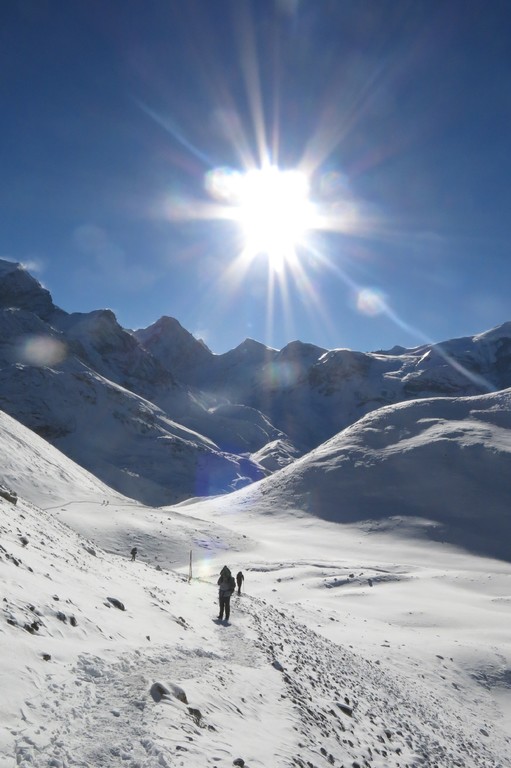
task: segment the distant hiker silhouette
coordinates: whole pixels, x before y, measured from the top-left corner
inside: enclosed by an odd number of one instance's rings
[[[131,560],[134,561],[135,561],[137,554],[138,551],[136,546],[131,549]]]
[[[235,581],[228,566],[224,566],[220,572],[220,576],[217,583],[219,587],[219,614],[218,619],[222,620],[225,613],[225,619],[229,621],[230,611],[230,598],[235,589]]]
[[[236,580],[238,588],[238,595],[242,594],[241,593],[241,587],[244,581],[244,577],[243,572],[239,571],[236,576]]]

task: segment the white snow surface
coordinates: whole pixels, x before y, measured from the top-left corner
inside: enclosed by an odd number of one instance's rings
[[[458,435],[440,436],[446,415],[442,408],[412,429],[415,404],[405,404],[378,416],[396,429],[379,433],[371,420],[321,446],[323,461],[316,455],[300,461],[268,479],[232,495],[187,502],[172,508],[149,508],[115,492],[16,421],[0,411],[0,485],[18,494],[17,505],[0,496],[0,574],[3,590],[0,623],[0,768],[97,768],[101,767],[156,768],[244,765],[248,768],[358,768],[451,768],[507,768],[511,763],[511,564],[475,554],[459,546],[421,537],[421,527],[433,524],[425,516],[409,525],[368,526],[367,520],[320,519],[291,496],[291,489],[322,486],[322,497],[339,495],[339,459],[350,433],[365,463],[389,460],[386,452],[404,455],[426,430],[433,431],[422,444],[448,439],[465,446],[465,431],[481,427],[474,439],[499,461],[510,448],[503,401],[462,398],[451,406],[459,416]],[[217,576],[223,564],[246,575],[241,595],[232,596],[230,623],[217,622]],[[428,471],[431,454],[426,450],[423,461],[406,464],[408,472]],[[421,484],[424,505],[435,500],[436,486]],[[400,416],[409,434],[401,442],[395,438]],[[372,428],[375,444],[370,446],[360,431]],[[490,430],[488,413],[494,413],[497,432]],[[128,554],[134,544],[140,553],[134,563]]]

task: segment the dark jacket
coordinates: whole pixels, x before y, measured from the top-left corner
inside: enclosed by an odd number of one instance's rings
[[[235,581],[231,574],[230,570],[228,568],[224,567],[221,572],[220,576],[217,583],[219,587],[219,595],[223,597],[230,597],[233,593],[235,589]]]

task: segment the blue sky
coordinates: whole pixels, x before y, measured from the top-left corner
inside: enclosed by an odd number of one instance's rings
[[[123,327],[143,328],[165,314],[174,317],[217,352],[225,352],[249,336],[279,349],[294,338],[324,346],[371,350],[477,333],[510,319],[511,141],[511,6],[499,0],[390,0],[145,0],[12,0],[2,8],[0,30],[0,157],[0,257],[25,263],[52,293],[55,302],[68,312],[110,307]],[[274,275],[263,254],[253,260],[242,275],[235,268],[243,242],[236,222],[196,217],[209,201],[204,178],[216,167],[244,170],[248,154],[258,162],[263,155],[285,170],[309,163],[311,198],[319,209],[344,221],[347,211],[355,211],[358,226],[318,232],[297,253],[298,265]]]

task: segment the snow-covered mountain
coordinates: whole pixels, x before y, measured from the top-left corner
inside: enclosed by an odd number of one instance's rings
[[[273,508],[287,509],[292,516],[305,514],[339,523],[364,523],[367,533],[395,528],[402,532],[414,530],[415,534],[465,547],[477,553],[511,560],[511,515],[509,505],[511,490],[511,388],[487,395],[457,398],[438,397],[401,403],[374,411],[309,453],[240,495],[246,505],[264,497],[270,515]]]
[[[20,264],[0,259],[0,306],[14,307],[27,310],[44,320],[48,320],[59,313],[59,309],[54,305],[49,292],[41,286],[39,282],[26,270],[21,268]]]
[[[364,353],[346,349],[327,350],[298,341],[292,342],[278,352],[248,338],[235,349],[222,355],[215,355],[173,321],[163,319],[150,328],[134,333],[145,347],[169,370],[179,370],[179,381],[197,388],[212,402],[224,400],[247,405],[260,411],[304,453],[314,448],[366,414],[384,405],[419,398],[475,395],[511,387],[511,322],[479,335],[414,348]]]
[[[48,440],[114,488],[144,502],[162,505],[194,496],[228,492],[262,478],[309,453],[367,415],[387,406],[422,399],[475,396],[511,388],[511,322],[479,335],[415,348],[365,353],[345,349],[327,350],[295,340],[279,351],[249,339],[225,354],[216,355],[172,318],[164,317],[149,328],[132,332],[121,328],[111,310],[69,314],[55,307],[48,292],[20,265],[0,260],[0,407]]]
[[[197,495],[207,495],[225,492],[264,476],[266,470],[248,455],[280,437],[280,433],[259,414],[246,408],[246,420],[237,418],[234,430],[232,420],[210,412],[188,388],[176,382],[170,373],[126,331],[119,326],[112,312],[105,310],[82,314],[67,314],[53,305],[48,293],[19,265],[1,261],[0,282],[0,407],[63,450],[114,488],[149,503],[162,504]],[[226,436],[225,444],[219,445],[200,430],[209,424],[216,437]],[[189,428],[180,418],[184,413],[195,427]],[[241,455],[229,452],[227,445],[234,445]]]

